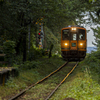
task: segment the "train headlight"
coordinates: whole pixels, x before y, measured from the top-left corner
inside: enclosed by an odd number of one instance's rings
[[[83,43],[80,43],[80,46],[83,46]]]
[[[72,28],[71,27],[72,31],[76,31],[76,28]]]
[[[67,46],[69,44],[66,43],[63,45]]]

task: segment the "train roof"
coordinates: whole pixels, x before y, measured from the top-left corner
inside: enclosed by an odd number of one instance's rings
[[[78,27],[85,28],[83,26],[75,25],[71,25],[67,26],[64,28],[69,27]]]

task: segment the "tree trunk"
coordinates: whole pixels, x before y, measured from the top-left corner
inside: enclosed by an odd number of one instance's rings
[[[15,46],[16,54],[16,56],[20,54],[20,49],[19,49],[22,42],[22,38],[21,36],[19,40],[16,44],[16,48]]]
[[[26,55],[27,57],[26,53],[27,54],[26,41],[27,33],[24,33],[23,38],[23,62],[27,61],[26,60]]]

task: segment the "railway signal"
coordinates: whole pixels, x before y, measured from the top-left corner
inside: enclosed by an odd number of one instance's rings
[[[44,36],[43,27],[43,23],[39,23],[39,31],[38,35],[39,43],[39,49],[43,49],[43,42]]]
[[[43,23],[42,23],[43,17],[41,17],[37,19],[37,22],[36,22],[37,25],[39,23],[39,33],[38,33],[38,39],[39,39],[39,49],[43,49],[43,40],[44,40]],[[40,22],[40,23],[39,23]]]
[[[41,36],[41,33],[38,33],[38,37],[40,40]]]

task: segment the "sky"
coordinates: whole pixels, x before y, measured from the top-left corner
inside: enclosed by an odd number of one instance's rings
[[[87,34],[87,47],[93,47],[95,46],[91,43],[94,42],[95,44],[95,39],[94,41],[95,37],[92,35],[94,35],[93,32],[89,26],[85,27],[87,29],[85,30],[90,30]]]

